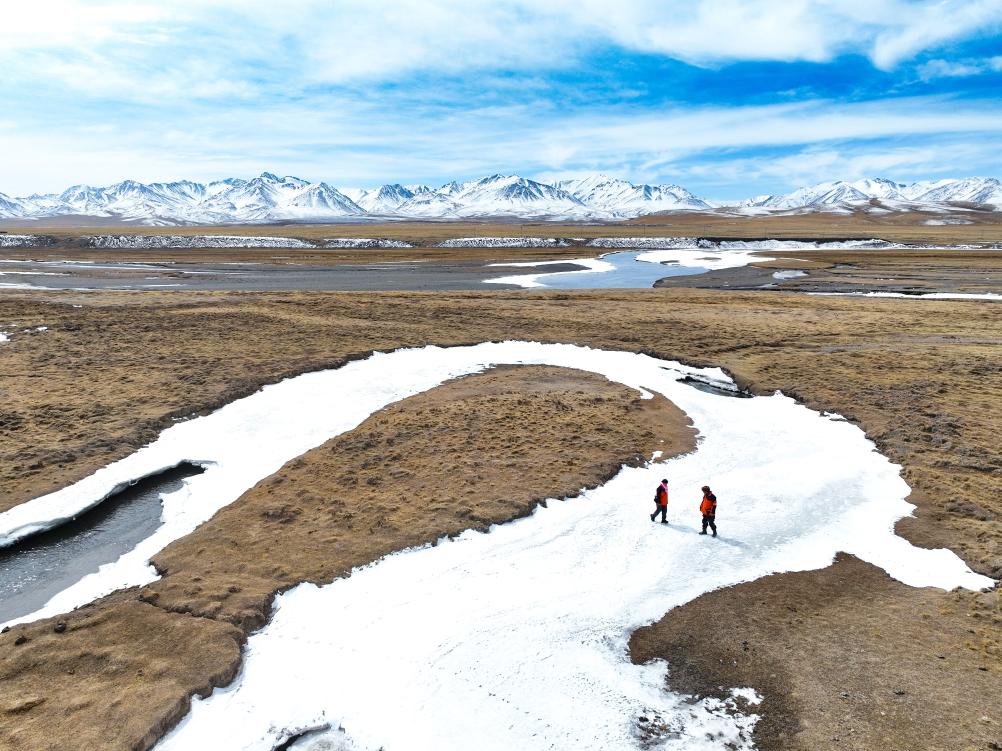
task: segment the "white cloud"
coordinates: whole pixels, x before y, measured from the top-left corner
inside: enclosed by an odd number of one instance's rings
[[[573,67],[591,48],[611,44],[708,66],[738,60],[825,61],[845,52],[867,55],[879,66],[887,69],[923,51],[959,39],[990,33],[1002,24],[1002,4],[997,0],[672,0],[440,0],[296,0],[175,0],[169,4],[118,0],[39,0],[5,7],[5,34],[0,59],[10,80],[34,75],[85,93],[142,97],[143,87],[215,97],[214,82],[221,81],[221,94],[250,95],[240,87],[296,92],[308,85],[403,79],[423,72],[458,73],[498,69],[524,71]]]
[[[947,77],[965,77],[983,74],[989,72],[997,72],[1002,71],[1002,55],[988,58],[956,60],[932,59],[917,67],[918,75],[924,80],[930,80]]]
[[[5,156],[3,193],[59,190],[76,181],[106,184],[128,177],[145,181],[186,178],[197,179],[255,175],[264,169],[342,184],[371,185],[390,181],[443,180],[503,171],[519,171],[550,176],[597,170],[640,180],[721,180],[727,176],[738,186],[752,178],[785,185],[836,176],[918,170],[925,159],[931,173],[960,155],[959,147],[941,151],[931,145],[958,138],[970,144],[965,164],[978,173],[998,171],[1002,123],[1002,104],[987,100],[962,102],[943,98],[917,98],[839,105],[825,101],[753,107],[703,107],[631,114],[539,111],[531,107],[491,108],[453,112],[425,109],[389,114],[373,105],[320,107],[310,100],[275,109],[244,107],[190,114],[182,124],[170,120],[140,128],[113,122],[98,130],[80,125],[70,131],[38,129],[9,131],[0,138]],[[750,159],[726,154],[764,148],[782,155]],[[855,139],[872,143],[847,147]]]
[[[781,155],[772,154],[729,159],[725,161],[701,161],[679,166],[677,173],[682,181],[692,181],[719,186],[718,190],[728,198],[747,198],[756,191],[745,186],[762,186],[765,192],[779,192],[791,188],[839,179],[854,180],[863,178],[884,177],[904,182],[946,175],[957,177],[981,173],[997,144],[938,139],[934,142],[897,146],[880,143],[853,144],[849,143],[814,145]]]

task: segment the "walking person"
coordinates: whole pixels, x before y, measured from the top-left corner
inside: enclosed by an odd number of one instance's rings
[[[661,524],[668,524],[666,516],[668,501],[668,483],[667,479],[662,479],[661,483],[657,487],[654,499],[656,506],[655,512],[650,517],[653,523],[656,519],[657,515],[661,513]]]
[[[704,485],[701,489],[703,492],[703,498],[700,505],[700,509],[702,516],[702,531],[698,534],[706,535],[708,526],[712,531],[712,536],[717,538],[717,529],[715,523],[715,517],[717,505],[717,500],[709,486]]]

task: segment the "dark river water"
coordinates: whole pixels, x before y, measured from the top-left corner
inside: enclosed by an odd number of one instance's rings
[[[0,622],[26,615],[40,608],[54,595],[105,564],[112,562],[154,532],[161,524],[161,494],[179,489],[185,478],[201,473],[202,469],[192,465],[183,465],[163,473],[143,480],[113,496],[71,522],[44,533],[30,537],[8,548],[0,549]]]

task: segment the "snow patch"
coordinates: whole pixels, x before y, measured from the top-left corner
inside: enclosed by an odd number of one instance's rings
[[[90,247],[124,249],[198,248],[309,248],[316,247],[310,242],[293,238],[260,236],[194,235],[106,235],[85,237]]]
[[[683,249],[679,248],[672,250],[653,250],[638,254],[637,261],[695,268],[704,268],[708,270],[717,270],[742,267],[755,262],[773,261],[774,258],[761,255],[753,251],[729,250],[708,256],[705,250]]]
[[[732,697],[736,699],[740,699],[750,705],[757,705],[761,703],[763,698],[757,691],[752,688],[732,688],[730,692]]]
[[[372,248],[409,248],[414,247],[409,243],[397,240],[387,239],[353,238],[336,238],[324,240],[323,248],[332,248],[361,249]]]
[[[772,277],[777,280],[788,280],[807,276],[807,272],[800,270],[781,270],[773,273]]]
[[[506,248],[521,247],[568,247],[572,244],[565,238],[520,237],[467,237],[465,238],[456,238],[443,241],[437,247],[446,248],[491,247]]]
[[[45,238],[35,235],[4,234],[0,233],[0,248],[10,248],[35,247],[48,244]]]

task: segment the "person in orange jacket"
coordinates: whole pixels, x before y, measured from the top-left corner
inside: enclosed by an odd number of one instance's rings
[[[702,528],[701,535],[706,535],[708,525],[712,530],[712,536],[717,537],[717,529],[715,523],[715,517],[717,505],[717,501],[716,497],[712,492],[709,486],[704,485],[701,489],[703,492],[703,498],[700,505],[700,509],[702,516]]]
[[[661,513],[661,524],[668,524],[666,516],[668,501],[667,479],[663,479],[657,488],[654,499],[656,506],[655,512],[650,517],[653,523],[656,519],[657,515]]]

